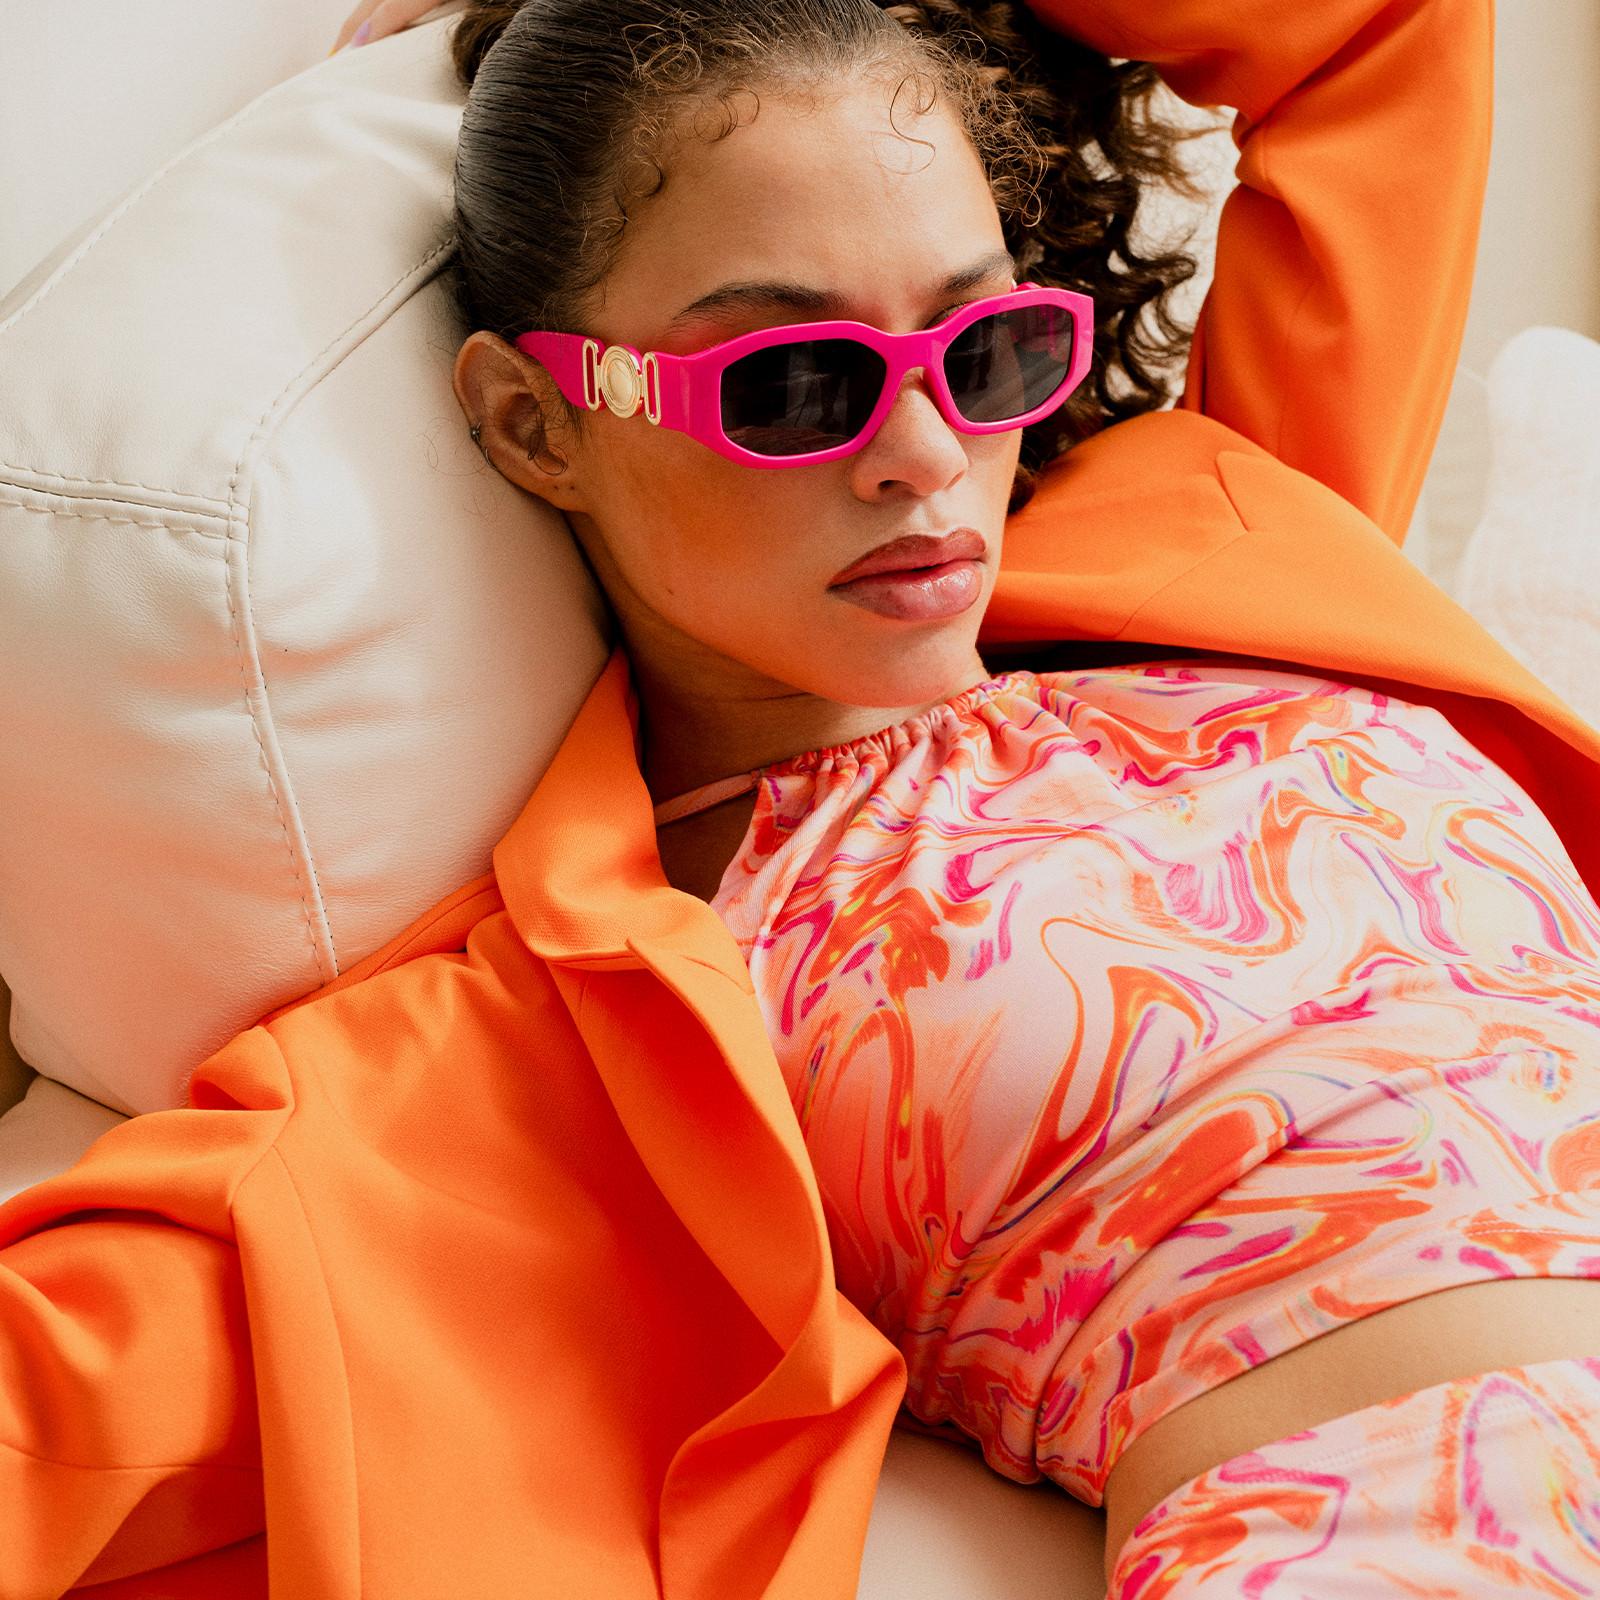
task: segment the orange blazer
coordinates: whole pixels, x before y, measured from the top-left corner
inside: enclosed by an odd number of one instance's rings
[[[853,1595],[876,1479],[905,1383],[902,1357],[836,1290],[815,1180],[738,951],[714,912],[662,879],[625,660],[614,656],[487,872],[333,983],[244,1031],[200,1067],[188,1107],[140,1116],[104,1135],[75,1167],[0,1206],[0,1600],[97,1585],[98,1597],[277,1594],[295,1600],[406,1600],[536,1594],[628,1600],[843,1600]],[[1029,0],[1047,22],[1114,56],[1154,60],[1186,99],[1237,107],[1241,182],[1222,213],[1218,261],[1180,407],[1119,424],[1069,452],[1009,526],[986,642],[1087,639],[1230,651],[1312,666],[1434,705],[1525,787],[1554,822],[1591,893],[1600,888],[1600,737],[1415,569],[1398,550],[1436,434],[1464,322],[1489,148],[1492,0],[1162,0]]]

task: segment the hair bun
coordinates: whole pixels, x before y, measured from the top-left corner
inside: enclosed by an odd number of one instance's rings
[[[484,58],[516,14],[529,0],[473,0],[452,33],[451,51],[458,77],[469,90],[472,86]]]

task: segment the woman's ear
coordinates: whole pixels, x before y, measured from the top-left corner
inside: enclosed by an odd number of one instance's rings
[[[544,367],[489,331],[479,329],[470,335],[459,350],[453,370],[453,389],[484,456],[503,476],[564,512],[586,512],[587,506],[579,485],[579,463],[560,391]]]

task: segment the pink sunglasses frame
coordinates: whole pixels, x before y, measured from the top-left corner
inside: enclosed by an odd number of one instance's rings
[[[756,468],[779,468],[817,464],[842,458],[865,448],[892,408],[906,372],[925,369],[936,404],[949,426],[966,434],[990,434],[1023,428],[1059,407],[1089,372],[1094,352],[1093,300],[1081,292],[1024,282],[1002,294],[985,297],[960,308],[932,328],[894,334],[857,321],[826,321],[784,325],[741,335],[687,356],[642,351],[625,344],[610,345],[581,334],[534,330],[517,336],[515,346],[543,364],[568,400],[597,411],[602,403],[618,417],[631,417],[641,409],[651,424],[683,432],[735,463]],[[805,454],[768,456],[749,451],[728,438],[721,425],[721,375],[730,364],[755,351],[791,341],[853,338],[878,353],[888,364],[883,390],[858,436],[844,444]],[[1073,353],[1067,376],[1046,401],[1019,417],[977,424],[961,416],[950,393],[942,362],[947,347],[973,322],[986,315],[1038,303],[1067,308],[1074,321]]]

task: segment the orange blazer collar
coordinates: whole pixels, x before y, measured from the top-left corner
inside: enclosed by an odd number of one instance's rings
[[[493,866],[507,910],[527,948],[546,961],[600,970],[640,966],[640,946],[664,947],[709,966],[751,993],[748,969],[720,918],[705,902],[666,883],[656,846],[653,804],[638,763],[638,705],[625,655],[620,647],[613,651],[555,756],[515,822],[493,849]]]

